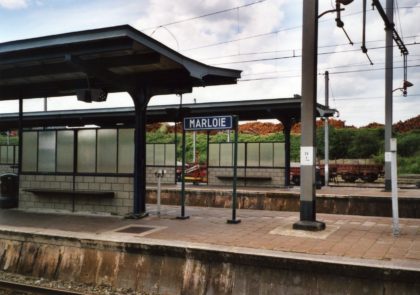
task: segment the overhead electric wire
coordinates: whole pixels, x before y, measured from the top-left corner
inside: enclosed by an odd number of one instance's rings
[[[159,25],[142,29],[141,30],[143,31],[176,24],[190,21],[230,11],[237,10],[240,8],[242,8],[265,2],[266,0],[260,0],[254,2],[234,7],[214,12],[205,14],[198,16],[166,23]],[[275,31],[253,35],[248,36],[224,41],[205,45],[192,48],[188,48],[180,51],[188,51],[192,50],[205,48],[212,47],[229,43],[261,37],[279,33],[279,32],[291,30],[296,29],[302,27],[300,24],[299,26],[295,26],[282,29]],[[344,17],[352,16],[357,15],[362,13],[362,11],[358,11],[360,12],[356,12],[348,14],[343,14]],[[402,9],[418,8],[417,6],[415,7],[399,7]],[[330,21],[330,19],[325,19],[318,22],[323,22]],[[376,42],[374,41],[368,41],[371,42]]]
[[[196,56],[196,59],[203,60],[208,60],[219,59],[235,57],[240,56],[255,55],[266,54],[270,54],[282,52],[293,52],[295,53],[302,50],[299,48],[297,49],[290,49],[274,50],[270,51],[252,52],[238,54],[234,54],[222,56],[217,56],[202,58],[197,58]],[[327,48],[343,46],[347,46],[349,44],[347,43],[342,43],[340,44],[334,44],[324,45],[318,46],[318,49],[323,48]],[[376,40],[366,41],[366,43],[370,43],[383,42],[386,40],[378,40],[380,39]],[[406,37],[407,38],[415,38],[420,37],[420,35],[415,35]],[[353,44],[361,44],[361,42],[356,42]]]
[[[295,75],[291,76],[285,76],[265,77],[259,78],[243,79],[239,79],[238,82],[261,81],[259,80],[273,80],[287,78],[297,78],[302,76],[300,75]],[[341,74],[351,73],[364,72],[368,72],[375,71],[384,70],[387,68],[378,68],[374,69],[365,69],[357,70],[345,71],[333,72],[329,72],[330,75]],[[420,67],[420,63],[419,65],[408,66],[408,68],[413,68]],[[397,67],[393,67],[394,69],[403,68],[403,66],[399,66]],[[319,76],[324,74],[322,73],[318,73]]]
[[[384,70],[387,68],[377,68],[375,69],[367,69],[353,70],[337,72],[332,72],[328,73],[333,75],[336,74],[356,73],[357,72],[368,72],[373,71]],[[420,64],[418,65],[407,66],[407,68],[411,68],[420,67]],[[399,66],[397,67],[393,67],[393,69],[401,68],[405,68],[403,66]]]
[[[145,31],[158,28],[158,27],[167,26],[173,25],[194,20],[211,16],[231,11],[242,8],[251,6],[257,4],[263,3],[264,2],[268,0],[259,0],[254,2],[253,2],[239,6],[234,7],[209,13],[198,16],[193,17],[179,20],[170,22],[163,24],[151,27],[149,27],[141,29],[141,31]]]
[[[283,59],[289,59],[294,58],[301,57],[301,55],[293,55],[289,56],[283,56],[279,57],[263,58],[256,59],[237,61],[218,63],[214,63],[210,65],[215,66],[234,64],[250,63],[255,62],[260,62],[276,60]],[[325,55],[329,54],[342,53],[359,51],[359,49],[350,49],[346,50],[339,51],[321,52],[317,54],[319,55]],[[386,48],[386,46],[377,46],[379,47],[373,47],[369,50],[373,50]],[[413,42],[413,43],[406,44],[406,46],[419,45],[420,43]],[[393,45],[393,47],[397,47],[397,45]]]
[[[384,99],[384,96],[379,96],[375,97],[344,97],[335,99],[338,101],[353,100],[365,100],[380,99]],[[406,97],[402,96],[396,96],[393,98],[398,98],[415,97],[420,97],[420,93],[416,93],[418,94],[408,94]]]
[[[251,55],[268,54],[276,53],[281,52],[293,52],[300,51],[303,49],[300,48],[296,49],[286,49],[269,51],[253,52],[237,54],[228,55],[224,56],[218,56],[203,58],[199,58],[200,60],[204,60],[219,59],[232,57],[241,56]],[[339,44],[335,44],[323,45],[317,47],[319,48],[329,48],[334,47],[345,46],[349,44],[347,43],[343,43]],[[372,41],[367,41],[366,43],[382,42],[385,40],[370,40]],[[412,36],[406,38],[415,37],[420,37],[420,35],[418,36]],[[362,42],[355,42],[355,44],[359,44]]]
[[[319,71],[322,71],[331,69],[335,68],[358,67],[364,67],[368,66],[371,67],[371,65],[366,63],[362,64],[358,63],[360,64],[348,64],[333,66],[323,67],[319,67]],[[412,59],[407,61],[411,62],[416,61],[420,61],[420,59]],[[375,65],[378,65],[385,64],[385,62],[376,62]],[[404,61],[396,61],[393,63],[401,63]]]
[[[244,71],[241,76],[243,77],[245,76],[266,75],[282,73],[288,72],[286,73],[295,72],[300,72],[301,68],[297,69],[290,69],[278,71],[259,72],[253,73],[248,73]],[[371,65],[366,63],[362,64],[358,63],[359,64],[346,64],[328,67],[319,67],[320,75],[324,75],[323,71],[332,69],[337,68],[358,67],[363,67],[367,66],[371,67]],[[420,59],[414,59],[410,60],[407,61],[411,62],[416,61],[420,61]],[[377,65],[386,64],[383,62],[379,63],[375,63],[375,67]],[[394,63],[402,63],[402,61],[397,61]],[[292,77],[296,77],[298,76],[294,76]]]
[[[286,31],[297,29],[302,27],[302,25],[295,25],[297,26],[293,26],[281,29],[274,31],[263,33],[252,35],[247,36],[243,37],[219,42],[190,48],[183,49],[182,51],[189,51],[193,50],[206,48],[213,47],[229,43],[252,39],[275,34]],[[358,12],[357,12],[345,15],[343,16],[350,16],[357,15],[362,13],[362,11]],[[332,19],[323,19],[325,20],[320,20],[319,23],[330,21]]]

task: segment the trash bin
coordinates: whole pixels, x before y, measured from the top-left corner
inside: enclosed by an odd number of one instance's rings
[[[4,174],[0,176],[0,208],[14,208],[18,206],[18,192],[19,190],[18,177],[16,174],[8,173],[9,174]]]
[[[319,167],[317,165],[316,167],[316,180],[315,185],[316,183],[316,189],[321,189],[324,184],[323,182],[324,182],[322,177],[321,176],[321,172]]]

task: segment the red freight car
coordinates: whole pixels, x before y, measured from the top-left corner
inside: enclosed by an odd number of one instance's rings
[[[329,177],[330,181],[337,181],[339,175],[343,181],[348,182],[354,182],[359,179],[365,182],[372,182],[376,181],[379,177],[383,175],[383,165],[373,164],[330,164],[329,167],[330,172]],[[300,167],[291,167],[291,172],[290,179],[293,184],[298,185],[300,184]],[[325,174],[324,165],[320,164],[322,165],[317,165],[317,173],[321,179],[322,184],[324,184]]]

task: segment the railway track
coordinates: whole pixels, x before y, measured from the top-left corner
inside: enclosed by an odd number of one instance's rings
[[[83,295],[87,293],[78,292],[65,290],[61,289],[49,288],[44,287],[18,283],[14,282],[0,280],[0,294],[8,294],[31,295],[45,295]]]

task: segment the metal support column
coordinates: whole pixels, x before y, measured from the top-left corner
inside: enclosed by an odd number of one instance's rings
[[[397,237],[400,233],[399,219],[398,198],[398,183],[397,178],[398,180],[397,169],[397,140],[396,138],[392,138],[390,142],[391,160],[392,191],[392,205],[393,235]]]
[[[232,219],[228,220],[227,221],[228,224],[237,224],[241,222],[241,220],[236,218],[237,200],[237,170],[238,148],[238,117],[234,116],[236,117],[233,117],[234,123],[234,136],[233,157],[233,177],[232,198]]]
[[[318,30],[318,0],[303,1],[303,24],[302,47],[302,94],[301,117],[301,144],[300,159],[301,180],[300,189],[300,221],[292,225],[294,229],[315,231],[325,229],[325,223],[316,221],[315,170],[316,143],[315,138],[315,122],[316,106],[317,84],[317,52]]]
[[[18,127],[19,125],[18,134],[19,139],[18,164],[18,178],[20,181],[20,177],[22,170],[22,161],[23,147],[22,149],[23,143],[23,101],[22,97],[19,97],[19,120]]]
[[[182,133],[182,157],[181,178],[181,215],[176,217],[178,219],[184,220],[189,218],[189,216],[185,215],[185,174],[186,154],[186,135],[184,123],[183,122]],[[184,118],[183,116],[182,119]]]
[[[290,185],[290,158],[291,160],[290,151],[291,145],[290,140],[290,136],[292,124],[290,118],[286,118],[288,119],[283,119],[279,120],[282,122],[283,127],[283,131],[285,142],[285,178],[284,183],[285,187],[289,187]]]
[[[325,116],[324,127],[324,166],[325,186],[328,186],[329,182],[329,118]],[[328,110],[329,106],[329,72],[325,70],[325,106]]]
[[[148,102],[150,98],[147,94],[145,89],[138,89],[130,94],[133,99],[135,108],[135,141],[134,164],[134,184],[133,207],[133,214],[127,217],[136,218],[142,218],[148,216],[146,209],[146,111]]]
[[[393,100],[392,95],[393,85],[393,26],[386,26],[385,31],[386,29],[385,70],[385,145],[385,191],[391,191],[391,155],[390,144],[392,136],[393,106]],[[386,5],[386,14],[390,24],[393,24],[393,4],[394,0],[387,0]]]

